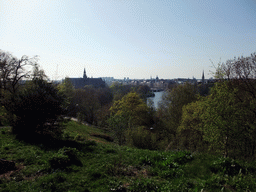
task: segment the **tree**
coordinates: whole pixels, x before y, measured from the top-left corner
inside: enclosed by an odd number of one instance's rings
[[[11,124],[15,123],[14,122],[14,117],[12,111],[14,106],[17,93],[21,90],[22,80],[28,79],[31,75],[31,71],[27,70],[28,69],[36,65],[38,59],[37,56],[30,58],[29,57],[25,55],[20,58],[22,59],[18,59],[11,54],[7,52],[0,50],[0,102],[2,107],[3,105],[6,111],[6,120]]]
[[[105,88],[101,88],[97,89],[98,97],[98,99],[100,103],[101,108],[105,105],[107,105],[111,103],[113,99],[113,93],[112,93],[110,88],[106,87]]]
[[[196,150],[203,146],[203,148],[208,145],[208,149],[212,152],[235,158],[255,158],[256,140],[255,142],[256,130],[256,88],[255,90],[256,83],[255,79],[256,75],[255,65],[256,57],[253,53],[251,57],[234,59],[235,60],[229,60],[217,67],[216,74],[219,78],[219,82],[216,83],[211,90],[210,95],[205,97],[194,103],[189,104],[183,108],[182,120],[178,130],[180,138],[181,144],[187,148]]]
[[[49,81],[49,79],[42,68],[41,70],[40,67],[36,62],[34,65],[33,63],[33,71],[30,76],[30,80],[40,80]]]
[[[26,87],[16,96],[15,101],[12,109],[8,109],[15,115],[15,120],[12,126],[13,133],[23,138],[29,138],[33,137],[37,135],[43,138],[44,135],[50,135],[54,137],[57,137],[61,135],[62,131],[60,124],[60,118],[63,113],[62,103],[64,98],[58,94],[58,90],[51,84],[41,79],[34,78],[30,85]]]
[[[114,98],[113,97],[114,101],[116,101],[122,99],[122,97],[126,95],[127,94],[132,91],[132,86],[130,85],[122,85],[116,82],[114,83],[110,86],[110,88],[112,91]]]
[[[213,90],[212,94],[205,100],[206,109],[202,116],[204,124],[203,128],[204,136],[205,140],[211,144],[211,149],[215,151],[223,153],[225,156],[238,157],[242,155],[245,157],[254,157],[255,151],[256,143],[254,139],[256,135],[256,126],[255,121],[256,117],[254,111],[256,105],[256,101],[252,99],[249,103],[246,100],[240,101],[237,96],[240,90],[236,89],[231,89],[229,86],[229,82],[224,82],[216,85]]]
[[[197,88],[193,85],[188,83],[185,84],[177,86],[167,92],[163,95],[162,101],[158,110],[157,115],[161,122],[160,124],[162,127],[164,134],[169,140],[169,142],[173,142],[173,146],[177,142],[176,137],[177,129],[180,124],[182,115],[182,107],[192,102],[197,100],[197,96],[198,92]]]
[[[113,106],[110,109],[111,115],[109,121],[110,126],[114,131],[119,141],[119,144],[123,144],[125,139],[125,132],[129,129],[135,129],[140,126],[149,126],[150,122],[150,110],[148,106],[143,101],[136,92],[131,92],[126,95],[120,100],[114,102]]]
[[[72,105],[72,98],[73,100],[75,90],[73,85],[69,78],[65,78],[63,82],[57,86],[58,89],[60,94],[66,99],[64,99],[63,108],[65,109],[66,115],[71,116],[72,116],[72,111],[73,113],[75,109],[75,105]],[[75,116],[74,114],[73,116]]]
[[[85,121],[91,124],[97,124],[97,121],[96,114],[98,110],[99,108],[100,110],[100,101],[99,103],[97,92],[95,88],[91,87],[88,86],[83,89],[78,89],[74,91],[74,96],[72,102],[76,107],[76,115],[79,115],[81,121]]]
[[[29,58],[29,57],[25,55],[20,58],[22,59],[18,59],[9,53],[4,51],[0,50],[0,85],[1,91],[7,91],[12,94],[16,93],[21,84],[21,80],[26,79],[30,77],[31,71],[28,71],[24,68],[34,66],[37,62],[38,61],[38,57],[36,56],[32,58]]]
[[[143,96],[148,94],[150,91],[150,87],[147,85],[140,85],[137,90],[138,94],[144,95]]]
[[[201,97],[198,101],[192,102],[184,106],[183,107],[182,112],[182,116],[180,125],[177,130],[178,145],[180,149],[194,151],[204,151],[208,148],[208,144],[205,140],[203,136],[204,136],[203,127],[203,121],[202,116],[205,112],[205,108],[204,101],[205,98]]]
[[[63,99],[57,92],[57,89],[51,84],[47,82],[48,79],[43,70],[41,70],[37,64],[37,57],[30,58],[24,55],[19,59],[4,51],[0,50],[0,82],[1,100],[1,104],[4,108],[3,112],[7,112],[9,119],[9,123],[11,124],[13,133],[22,138],[32,138],[37,135],[49,134],[53,136],[60,136],[61,132],[61,128],[59,122],[59,118],[62,113],[62,108],[61,106]],[[28,69],[33,68],[33,72]],[[28,80],[25,84],[23,80]]]
[[[113,116],[121,116],[126,118],[127,127],[135,126],[139,126],[148,125],[149,109],[148,107],[139,96],[138,94],[134,92],[130,92],[121,99],[122,100],[115,101],[113,105],[110,110]]]
[[[254,156],[255,150],[255,144],[250,138],[254,133],[256,110],[255,106],[256,100],[256,80],[255,82],[256,74],[256,53],[252,53],[250,57],[240,57],[229,60],[222,64],[219,68],[226,82],[225,86],[225,90],[223,87],[219,87],[222,91],[231,94],[235,102],[233,107],[237,106],[237,110],[244,113],[242,115],[240,114],[239,118],[243,123],[240,128],[240,129],[245,131],[242,133],[247,133],[246,140],[240,141],[242,142],[246,141],[248,143],[245,145],[243,145],[244,149],[242,150],[246,151],[247,155]],[[248,131],[251,132],[249,135]],[[250,149],[247,147],[250,146]]]

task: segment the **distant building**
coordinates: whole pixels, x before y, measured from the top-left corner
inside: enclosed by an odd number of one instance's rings
[[[103,78],[89,78],[87,77],[85,69],[84,70],[83,78],[69,78],[73,85],[75,89],[83,88],[87,85],[91,85],[96,88],[103,87],[105,87],[105,82],[101,79]]]

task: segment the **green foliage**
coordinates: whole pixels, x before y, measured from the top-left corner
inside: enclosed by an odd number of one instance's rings
[[[159,118],[161,123],[160,126],[162,127],[164,134],[169,140],[169,142],[171,142],[169,146],[171,148],[176,148],[177,146],[177,140],[176,136],[177,132],[177,129],[180,124],[182,116],[182,107],[192,102],[197,100],[197,89],[194,85],[187,83],[186,84],[177,86],[163,95],[162,102],[160,103],[160,107],[157,113],[157,115]]]
[[[143,165],[147,165],[159,167],[167,167],[174,168],[180,165],[183,165],[190,161],[194,158],[190,152],[186,151],[179,151],[177,152],[167,153],[159,152],[155,153],[151,156],[149,156],[141,157],[140,160]]]
[[[78,157],[79,152],[78,151],[76,148],[64,147],[60,149],[59,150],[59,151],[53,155],[51,159],[49,159],[50,166],[54,169],[60,168],[62,169],[73,164],[80,166],[82,166],[82,164]]]
[[[81,134],[77,134],[74,138],[74,140],[79,141],[84,141],[85,139]]]
[[[135,127],[140,126],[148,126],[150,123],[150,115],[149,111],[150,111],[149,107],[141,100],[138,94],[134,92],[131,92],[126,95],[120,100],[114,102],[113,106],[110,109],[112,115],[109,119],[109,123],[110,127],[114,130],[115,134],[118,138],[119,144],[123,144],[125,140],[125,131],[129,129],[135,129]]]
[[[150,191],[154,192],[156,191],[160,191],[159,188],[158,184],[153,180],[147,179],[143,179],[143,178],[139,180],[135,180],[129,188],[129,190],[133,192]]]
[[[63,111],[61,106],[63,99],[58,93],[57,89],[52,85],[43,80],[37,79],[32,81],[30,86],[24,90],[24,91],[14,98],[15,102],[12,106],[12,108],[7,108],[11,113],[15,114],[16,118],[15,122],[14,122],[12,131],[20,137],[25,138],[32,134],[50,135],[54,137],[59,137],[62,132],[62,128],[58,122],[59,118]]]
[[[203,137],[203,133],[204,133],[202,129],[203,125],[203,121],[202,116],[205,110],[205,106],[203,104],[203,99],[202,97],[199,101],[193,102],[183,107],[182,115],[182,119],[180,125],[177,130],[177,136],[179,139],[179,148],[194,151],[205,151],[208,147],[207,143],[204,139]]]
[[[200,154],[194,154],[184,151],[169,152],[145,150],[121,146],[97,143],[93,141],[87,141],[78,147],[63,147],[56,150],[44,148],[40,145],[35,146],[16,139],[10,132],[10,128],[1,128],[6,134],[0,134],[0,148],[1,158],[14,161],[20,169],[0,178],[0,191],[105,191],[185,191],[254,191],[256,184],[255,169],[256,171],[255,163],[244,163],[233,160],[226,160],[231,164],[223,163],[225,159],[204,153]],[[73,122],[68,125],[70,134],[74,135],[79,132],[83,135],[96,128],[87,127]],[[80,161],[83,166],[78,166],[71,161],[72,156]],[[242,171],[232,173],[233,166],[237,167],[237,164],[242,167]],[[50,162],[54,159],[56,164],[52,168]],[[68,146],[71,141],[66,141],[64,145]],[[231,173],[229,174],[223,171],[225,169]],[[214,173],[210,170],[215,167]],[[8,145],[8,150],[3,149]]]
[[[72,139],[70,140],[74,139],[74,138],[70,132],[65,130],[62,135],[63,139]]]
[[[233,159],[228,158],[224,158],[222,157],[213,162],[210,168],[210,170],[214,173],[222,172],[220,173],[226,174],[232,176],[236,175],[240,173],[245,173],[245,169],[237,162]]]
[[[58,191],[65,190],[66,186],[63,186],[63,183],[67,180],[66,177],[60,174],[56,174],[52,176],[47,178],[43,181],[40,184],[40,188],[45,190]]]
[[[222,152],[226,156],[237,157],[241,156],[247,157],[251,156],[252,157],[255,153],[255,142],[252,138],[256,134],[254,114],[252,108],[254,108],[254,100],[251,100],[249,104],[244,98],[241,102],[238,97],[237,99],[238,89],[234,89],[229,87],[228,82],[224,83],[218,84],[214,87],[212,94],[204,101],[206,108],[205,112],[201,115],[204,123],[203,129],[204,135],[204,139],[210,143],[213,150],[218,152]]]
[[[114,83],[110,86],[110,88],[112,91],[114,97],[113,99],[114,101],[121,100],[123,96],[124,96],[130,92],[132,91],[132,89],[131,85],[122,85],[116,82]]]
[[[126,133],[127,141],[128,139],[127,144],[129,144],[138,148],[145,149],[155,150],[159,148],[157,140],[157,135],[149,130],[142,126],[137,128],[132,129],[128,129]]]
[[[127,126],[126,122],[126,118],[125,118],[121,116],[111,116],[108,120],[108,122],[110,126],[114,133],[114,137],[115,136],[117,140],[119,145],[123,145],[125,143],[126,139],[125,134],[126,134]]]
[[[79,115],[79,120],[88,122],[88,123],[92,124],[96,124],[97,119],[96,118],[97,111],[101,108],[98,98],[97,91],[95,88],[90,87],[86,87],[83,89],[76,89],[74,93],[74,96],[72,101],[73,105],[75,108],[74,112],[76,112],[75,116],[76,115]]]
[[[111,112],[113,116],[117,116],[125,118],[125,122],[127,126],[127,127],[138,126],[148,125],[149,117],[149,109],[147,105],[141,100],[138,94],[134,92],[130,92],[121,99],[122,100],[115,101],[113,105],[110,109]]]
[[[181,123],[178,129],[179,147],[183,149],[188,149],[194,151],[204,151],[208,148],[210,152],[216,153],[234,158],[254,158],[256,141],[252,138],[256,136],[255,117],[255,99],[247,92],[242,90],[243,82],[241,86],[236,81],[231,80],[229,81],[216,83],[212,89],[210,95],[206,97],[201,97],[199,101],[187,105],[183,107],[183,111]]]
[[[74,95],[74,88],[72,84],[72,83],[69,78],[65,78],[63,82],[62,83],[58,85],[58,88],[57,86],[59,92],[65,99],[63,103],[63,107],[66,111],[67,115],[69,115],[71,110],[72,110],[71,101]]]
[[[187,163],[192,160],[193,160],[194,157],[190,153],[185,151],[180,151],[182,152],[178,152],[169,154],[161,153],[157,153],[152,156],[145,156],[140,158],[140,161],[142,165],[147,165],[151,167],[151,174],[162,177],[163,178],[174,178],[181,177],[185,174],[184,173],[183,165]]]
[[[8,111],[4,108],[6,107],[2,106],[0,108],[0,125],[8,125],[9,124],[8,117],[8,113],[7,115]]]

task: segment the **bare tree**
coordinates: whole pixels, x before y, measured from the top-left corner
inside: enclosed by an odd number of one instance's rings
[[[0,89],[6,91],[7,91],[12,94],[16,93],[20,85],[21,80],[28,78],[29,78],[31,71],[29,70],[24,69],[29,66],[33,66],[37,64],[38,58],[37,56],[30,58],[29,57],[25,55],[20,58],[22,59],[18,59],[11,54],[7,52],[0,50]]]

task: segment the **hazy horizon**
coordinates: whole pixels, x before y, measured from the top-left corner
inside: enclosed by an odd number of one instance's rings
[[[200,79],[204,70],[206,79],[210,78],[209,70],[214,70],[211,66],[211,60],[216,66],[219,61],[224,62],[235,57],[247,56],[256,51],[256,3],[252,0],[239,1],[235,0],[222,1],[218,0],[192,1],[142,0],[116,1],[112,0],[104,1],[76,1],[65,0],[47,1],[10,0],[1,2],[0,9],[1,24],[0,29],[1,36],[0,43],[0,49],[11,53],[19,58],[23,55],[33,56],[40,55],[40,65],[51,79],[62,79],[66,77],[82,77],[85,67],[88,77],[113,77],[118,80],[127,77],[134,79],[146,79],[158,77],[162,79],[187,78],[195,78]]]

